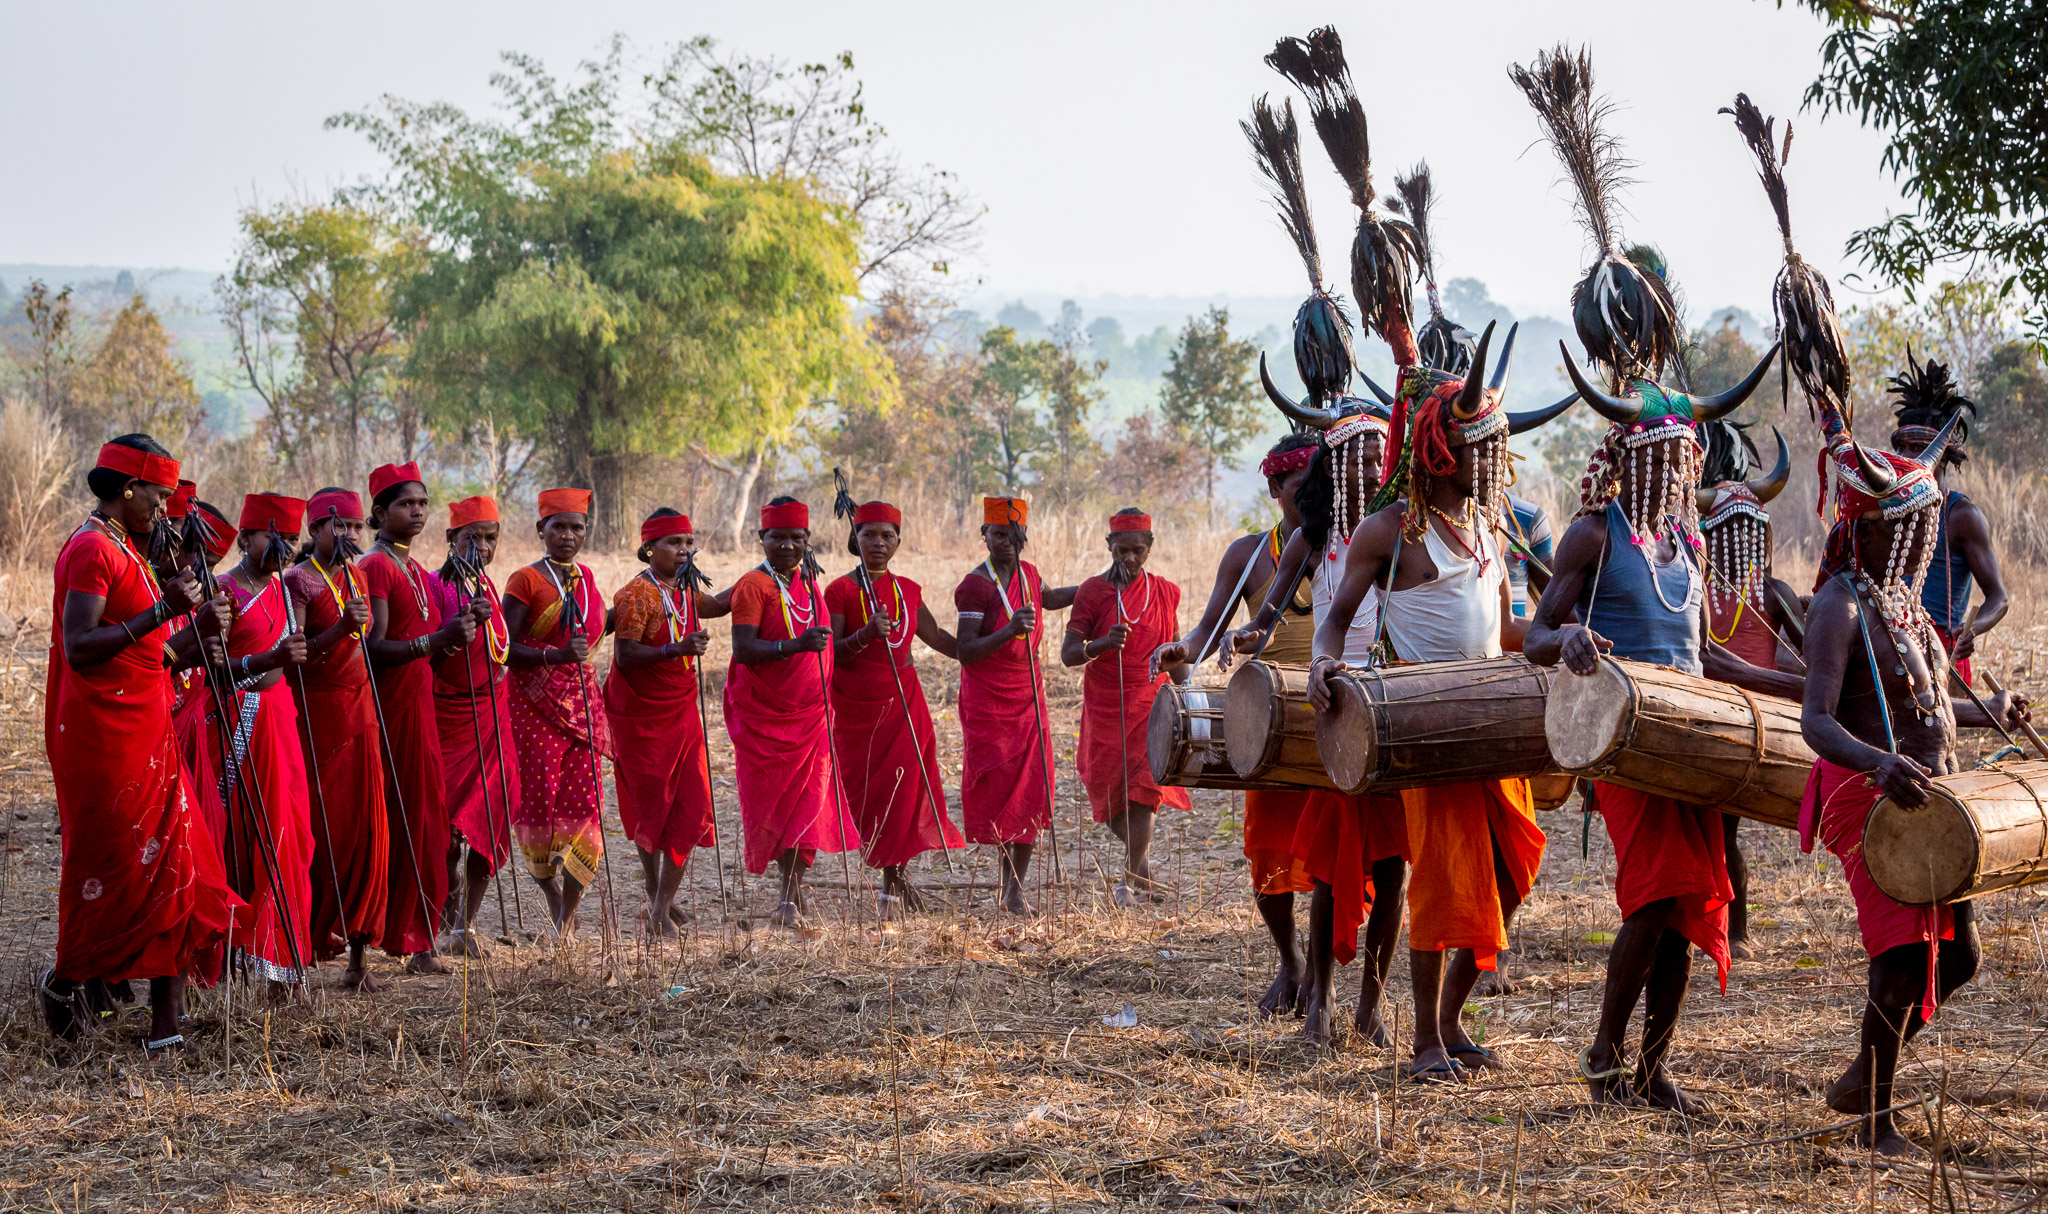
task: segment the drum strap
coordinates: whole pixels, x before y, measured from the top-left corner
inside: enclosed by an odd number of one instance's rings
[[[1277,611],[1261,637],[1258,648],[1252,655],[1253,660],[1257,660],[1263,652],[1284,614],[1284,606],[1281,611]],[[1312,551],[1307,551],[1296,569],[1293,577],[1287,584],[1290,588],[1297,587],[1303,578],[1307,576],[1316,554]],[[1279,570],[1276,563],[1276,578]]]
[[[1228,629],[1230,620],[1234,616],[1252,572],[1267,545],[1263,540],[1256,551],[1248,559],[1221,617],[1192,663],[1197,668],[1219,644]],[[1274,577],[1279,577],[1281,573],[1276,553]],[[1276,526],[1273,534],[1278,534]]]
[[[1723,803],[1733,800],[1754,781],[1766,751],[1766,732],[1760,709],[1754,695],[1747,688],[1733,687],[1744,699],[1749,711],[1753,728],[1752,752],[1749,759],[1748,767],[1734,791],[1730,793]]]

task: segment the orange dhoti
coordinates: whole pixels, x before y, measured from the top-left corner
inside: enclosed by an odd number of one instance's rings
[[[1380,859],[1411,856],[1408,828],[1401,800],[1388,795],[1349,796],[1329,790],[1312,791],[1299,819],[1293,842],[1293,853],[1304,865],[1310,878],[1331,888],[1334,902],[1332,952],[1341,964],[1349,964],[1357,954],[1357,936],[1370,911],[1374,895],[1369,869]]]
[[[1480,969],[1495,969],[1495,956],[1508,947],[1504,916],[1495,875],[1496,854],[1519,900],[1531,889],[1543,855],[1546,837],[1536,823],[1527,779],[1511,778],[1402,790],[1412,863],[1408,894],[1410,948],[1419,951],[1471,949]]]
[[[1244,854],[1249,862],[1252,887],[1257,895],[1302,893],[1310,891],[1313,881],[1304,862],[1293,854],[1293,842],[1300,818],[1313,792],[1309,791],[1247,790],[1244,800]]]

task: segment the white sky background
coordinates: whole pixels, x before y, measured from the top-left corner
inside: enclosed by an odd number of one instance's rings
[[[1378,184],[1425,156],[1436,176],[1441,277],[1476,276],[1515,310],[1560,316],[1587,254],[1554,162],[1504,68],[1561,39],[1591,44],[1600,86],[1622,104],[1614,127],[1641,166],[1623,224],[1628,236],[1661,244],[1697,315],[1729,303],[1762,313],[1782,252],[1750,158],[1721,107],[1739,90],[1799,126],[1788,171],[1798,247],[1852,298],[1842,240],[1900,205],[1895,183],[1878,168],[1881,139],[1850,121],[1798,113],[1800,95],[1817,70],[1821,24],[1801,10],[1758,0],[1543,3],[1250,4],[1195,0],[1175,4],[639,3],[62,4],[0,0],[0,49],[9,99],[0,130],[0,262],[223,269],[231,260],[238,207],[298,192],[318,193],[381,167],[357,137],[321,128],[327,116],[387,93],[483,108],[499,50],[537,54],[563,77],[619,30],[647,63],[674,41],[706,32],[733,49],[813,61],[850,48],[871,107],[907,158],[949,168],[989,207],[979,256],[963,269],[962,293],[1182,296],[1299,296],[1303,275],[1269,209],[1237,126],[1255,93],[1293,94],[1260,60],[1275,38],[1333,20],[1341,32],[1370,117]],[[1351,208],[1302,116],[1326,262],[1341,279],[1351,232]]]

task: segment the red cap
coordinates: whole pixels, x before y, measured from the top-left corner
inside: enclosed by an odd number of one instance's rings
[[[478,495],[450,503],[448,529],[453,531],[474,523],[499,521],[500,516],[495,498],[485,495]]]
[[[852,517],[852,525],[856,528],[867,523],[884,522],[901,527],[902,515],[899,509],[888,503],[881,501],[871,501],[855,507]]]
[[[369,476],[368,487],[373,500],[393,486],[409,482],[425,483],[416,461],[402,464],[387,464],[374,469]]]
[[[544,519],[556,514],[570,513],[588,514],[592,495],[591,490],[574,488],[555,488],[541,491],[539,495],[537,509],[538,517]]]
[[[195,500],[191,514],[198,522],[212,562],[217,562],[228,554],[234,546],[235,530],[229,526],[226,519],[210,506]]]
[[[283,534],[300,534],[306,503],[303,499],[271,494],[251,494],[245,496],[239,528],[243,531],[274,529]]]
[[[640,539],[643,544],[671,535],[686,534],[693,534],[692,522],[688,516],[681,514],[648,518],[642,523],[640,529]]]
[[[1268,477],[1281,476],[1293,471],[1307,467],[1312,460],[1316,447],[1304,446],[1281,452],[1269,453],[1262,461],[1260,468],[1261,475]]]
[[[115,471],[124,475],[169,488],[176,488],[180,479],[180,467],[178,461],[170,457],[155,455],[126,446],[109,442],[101,447],[94,466]]]
[[[1110,532],[1129,531],[1150,531],[1152,527],[1152,519],[1149,514],[1134,511],[1120,513],[1110,516],[1109,527]]]
[[[181,479],[173,493],[165,502],[166,517],[172,520],[182,520],[188,516],[193,502],[196,498],[196,482]]]
[[[760,529],[764,531],[779,528],[809,530],[808,506],[801,502],[792,502],[781,505],[763,505],[760,516]]]
[[[1024,525],[1028,516],[1028,504],[1024,499],[1004,497],[985,497],[983,501],[984,525]]]
[[[353,491],[341,490],[332,490],[314,495],[306,504],[306,514],[313,525],[331,518],[361,522],[366,518],[360,496]]]

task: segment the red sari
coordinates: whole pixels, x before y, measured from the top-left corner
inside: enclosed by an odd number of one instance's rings
[[[643,853],[668,855],[675,864],[685,863],[694,848],[715,846],[712,793],[700,710],[697,659],[686,656],[635,669],[626,669],[615,656],[604,685],[604,709],[615,740],[614,772],[620,816],[628,837]],[[616,637],[655,647],[680,641],[700,629],[691,593],[659,584],[645,571],[620,588],[614,597]]]
[[[448,889],[446,854],[451,833],[444,798],[443,762],[432,702],[432,673],[426,661],[415,660],[377,670],[375,685],[397,778],[385,777],[386,811],[392,822],[386,919],[380,942],[389,955],[403,956],[431,950]],[[368,599],[386,603],[386,641],[401,643],[431,634],[442,625],[440,613],[426,587],[430,576],[407,555],[402,564],[380,549],[359,560],[357,573]],[[402,812],[404,827],[399,830],[397,819]]]
[[[978,662],[961,664],[958,700],[963,747],[961,805],[966,838],[979,844],[1031,844],[1051,822],[1053,760],[1050,736],[1041,728],[1046,720],[1045,699],[1032,662],[1045,630],[1042,580],[1033,565],[1023,561],[1003,588],[980,572],[970,573],[955,590],[955,605],[961,619],[980,618],[982,637],[1008,628],[1013,610],[1028,601],[1039,613],[1030,638],[1014,638]]]
[[[834,655],[830,641],[821,653],[799,653],[758,665],[731,663],[724,695],[727,728],[733,744],[747,870],[760,875],[782,853],[795,848],[803,865],[811,864],[816,852],[841,852],[858,849],[862,841],[842,801],[826,717],[826,698]],[[756,627],[761,641],[791,640],[810,627],[824,626],[822,605],[800,576],[785,590],[774,576],[758,567],[742,576],[731,591],[732,624]]]
[[[55,976],[61,980],[152,978],[183,976],[200,951],[219,941],[238,903],[188,796],[171,721],[172,685],[162,653],[171,629],[160,627],[95,667],[73,671],[63,657],[63,602],[71,590],[105,599],[104,623],[130,620],[160,599],[153,576],[131,542],[91,521],[69,537],[55,564],[51,648],[47,667],[45,738],[55,789],[62,841]]]
[[[599,756],[613,754],[602,698],[590,661],[517,669],[512,675],[509,719],[518,757],[520,798],[512,820],[520,847],[535,878],[546,880],[563,871],[585,887],[594,883],[603,852]],[[579,564],[569,574],[552,568],[524,566],[508,579],[505,596],[528,606],[528,616],[516,642],[538,648],[561,648],[569,642],[572,624],[557,577],[566,577],[576,610],[575,623],[594,651],[603,635],[606,608],[588,567]]]
[[[1094,822],[1101,823],[1124,811],[1124,801],[1160,809],[1191,809],[1188,791],[1180,787],[1159,787],[1152,778],[1147,753],[1147,724],[1157,689],[1169,676],[1150,676],[1150,656],[1157,647],[1178,637],[1179,587],[1148,571],[1120,592],[1101,576],[1090,577],[1078,587],[1067,631],[1089,642],[1104,636],[1119,621],[1130,627],[1124,647],[1116,653],[1100,655],[1085,666],[1077,764],[1090,799]]]
[[[306,769],[297,707],[287,672],[265,689],[238,689],[229,696],[229,773],[222,778],[222,797],[229,825],[228,872],[248,905],[238,912],[230,943],[241,954],[245,971],[254,978],[294,984],[305,977],[297,964],[310,962],[311,865],[314,853]],[[235,614],[228,638],[229,667],[232,672],[241,658],[271,653],[298,624],[281,580],[274,578],[254,593],[224,579]]]
[[[866,863],[877,868],[898,866],[928,850],[965,847],[964,841],[947,816],[934,725],[911,654],[922,606],[920,586],[886,571],[873,580],[873,590],[896,623],[884,642],[871,643],[836,667],[832,675],[833,743],[853,817],[863,840]],[[834,581],[824,590],[828,612],[854,627],[865,626],[873,613],[862,585],[850,573]]]
[[[297,679],[298,707],[305,725],[300,731],[308,777],[313,833],[311,933],[314,955],[323,960],[339,955],[355,940],[374,947],[381,938],[387,914],[391,842],[385,795],[383,759],[375,709],[359,638],[347,634],[324,654],[310,657]],[[338,624],[343,604],[360,590],[347,565],[328,573],[310,559],[287,571],[283,581],[310,638]]]
[[[434,659],[433,699],[444,774],[444,796],[451,827],[494,874],[511,855],[512,817],[520,796],[517,757],[509,753],[513,734],[510,716],[509,635],[496,589],[485,573],[481,590],[493,607],[491,617],[464,652],[459,651]],[[427,586],[445,620],[468,604],[456,585],[437,575]]]

